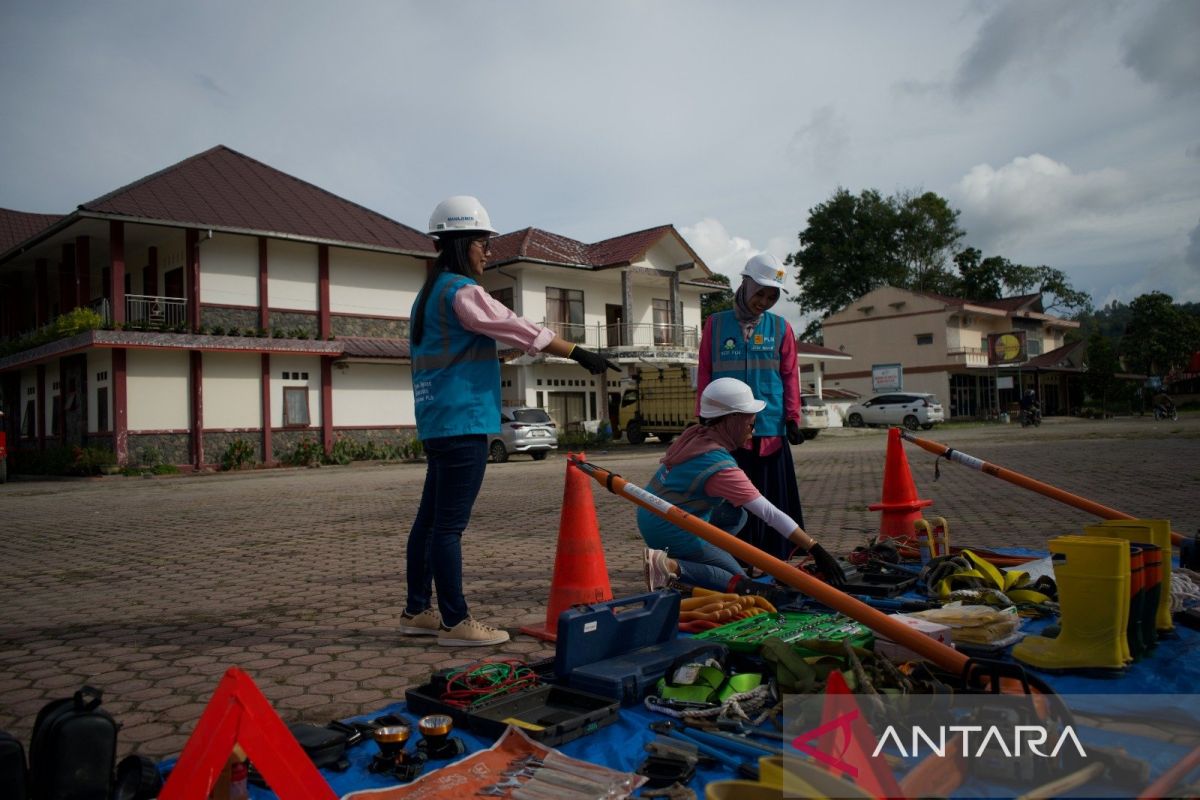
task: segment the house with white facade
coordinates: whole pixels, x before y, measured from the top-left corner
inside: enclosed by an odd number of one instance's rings
[[[875,289],[821,321],[825,348],[854,354],[855,368],[825,371],[824,386],[868,396],[875,393],[872,382],[873,366],[900,365],[904,391],[935,393],[951,417],[988,417],[1015,404],[1024,388],[1035,388],[1047,414],[1066,414],[1083,403],[1080,376],[1085,368],[1080,355],[1081,342],[1067,343],[1066,332],[1077,329],[1080,323],[1045,313],[1040,293],[991,301],[974,301],[886,286]],[[988,336],[1022,331],[1028,357],[1022,361],[998,365],[989,362]]]
[[[271,463],[310,438],[328,453],[338,438],[392,442],[416,434],[407,330],[410,310],[435,249],[427,235],[220,145],[91,201],[63,216],[0,210],[0,397],[10,449],[17,454],[63,446],[99,446],[114,450],[120,463],[133,463],[149,448],[169,463],[197,467],[214,464],[236,439],[253,443],[260,461]],[[694,361],[700,310],[708,270],[670,225],[589,245],[531,229],[500,237],[484,285],[515,310],[625,364],[647,359]],[[608,396],[620,379],[588,376],[568,360],[503,353],[504,400],[552,409],[564,425],[604,416]],[[100,327],[56,335],[77,308],[99,314]]]

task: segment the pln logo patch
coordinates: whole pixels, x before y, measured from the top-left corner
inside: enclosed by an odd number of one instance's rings
[[[762,334],[755,334],[753,338],[753,343],[757,346],[761,346],[764,342],[764,338]]]
[[[722,345],[722,349],[727,352],[735,350],[737,345],[735,339],[732,337],[728,337],[723,341]]]

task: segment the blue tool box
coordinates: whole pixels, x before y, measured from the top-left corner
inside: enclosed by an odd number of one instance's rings
[[[559,681],[573,688],[630,704],[640,702],[676,661],[715,658],[723,662],[728,651],[722,644],[678,637],[678,622],[681,596],[675,591],[664,590],[595,604],[576,606],[563,612],[558,619],[555,664],[555,673]]]

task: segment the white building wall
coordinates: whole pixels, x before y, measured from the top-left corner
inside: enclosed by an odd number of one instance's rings
[[[94,349],[87,352],[87,382],[89,392],[87,428],[88,432],[107,431],[112,431],[113,400],[112,400],[111,349]],[[107,394],[107,414],[103,426],[99,423],[96,396],[101,390]]]
[[[204,353],[202,386],[203,408],[203,424],[206,429],[237,429],[261,427],[261,357],[257,354],[215,353]]]
[[[283,427],[283,387],[307,386],[310,427],[319,427],[321,423],[320,382],[320,356],[287,356],[271,355],[271,427],[276,428]]]
[[[412,390],[411,367],[386,364],[352,363],[343,368],[335,367],[332,372],[332,390],[335,426],[370,426],[389,427],[415,424],[415,410]]]
[[[211,239],[202,240],[200,264],[201,270],[201,303],[253,306],[258,304],[258,237],[220,234]]]
[[[378,317],[407,317],[424,280],[425,271],[424,262],[411,257],[342,248],[330,248],[330,306],[333,313]]]
[[[189,353],[185,351],[128,350],[127,357],[128,428],[129,432],[164,430],[185,430],[189,428]]]
[[[318,249],[316,245],[273,239],[268,241],[268,300],[269,308],[306,311],[318,311]]]

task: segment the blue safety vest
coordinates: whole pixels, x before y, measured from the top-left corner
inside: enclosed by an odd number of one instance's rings
[[[788,329],[785,320],[777,314],[763,313],[748,342],[744,337],[741,326],[732,310],[713,314],[712,335],[711,378],[733,377],[749,385],[755,398],[766,402],[766,406],[757,416],[753,432],[755,436],[783,436],[785,431],[783,383],[780,371],[782,339]]]
[[[473,279],[454,273],[442,272],[430,287],[431,296],[425,310],[424,329],[421,343],[412,345],[413,388],[418,435],[421,440],[450,436],[494,433],[500,430],[500,370],[495,339],[468,330],[461,325],[453,309],[454,296],[462,286],[477,283]],[[419,294],[412,313],[423,300]]]
[[[732,455],[724,449],[715,449],[669,468],[662,464],[646,486],[646,490],[691,514],[707,521],[715,508],[722,502],[723,498],[707,495],[704,490],[707,480],[720,471],[739,468]],[[684,557],[698,550],[701,540],[665,519],[639,506],[637,513],[638,528],[647,545],[651,548],[665,550],[672,556]]]

